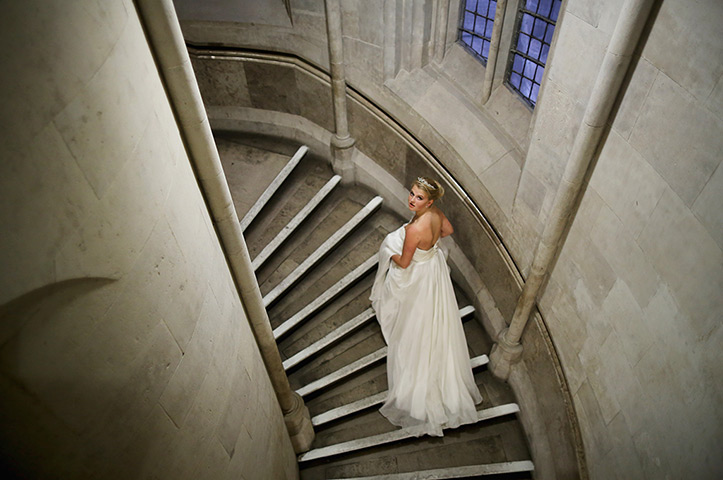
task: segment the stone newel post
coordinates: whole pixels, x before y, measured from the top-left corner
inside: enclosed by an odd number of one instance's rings
[[[331,85],[335,126],[335,133],[331,141],[331,148],[334,171],[341,175],[344,183],[353,182],[354,177],[351,156],[353,146],[355,141],[349,132],[347,113],[346,86],[344,67],[341,11],[339,0],[325,0],[325,6],[326,12]]]

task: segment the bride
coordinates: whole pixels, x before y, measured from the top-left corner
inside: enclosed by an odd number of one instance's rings
[[[436,181],[427,177],[417,177],[409,194],[408,207],[415,214],[412,220],[387,236],[380,247],[379,266],[370,297],[388,347],[387,370],[389,389],[388,396],[380,411],[391,423],[403,427],[412,427],[414,434],[442,436],[442,430],[477,421],[475,405],[483,400],[473,378],[467,346],[446,260],[446,253],[438,245],[438,240],[453,233],[453,228],[446,216],[434,204],[444,193],[443,187]]]

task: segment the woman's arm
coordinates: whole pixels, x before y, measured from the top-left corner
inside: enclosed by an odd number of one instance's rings
[[[416,250],[420,242],[420,235],[415,225],[409,225],[406,230],[404,243],[402,253],[401,255],[397,254],[393,255],[391,258],[399,267],[406,269],[409,265]]]
[[[444,214],[442,214],[442,222],[440,235],[442,238],[450,235],[453,234],[454,230],[453,226],[451,224]]]

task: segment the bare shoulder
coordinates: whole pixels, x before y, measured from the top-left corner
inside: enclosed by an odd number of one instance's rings
[[[440,223],[448,222],[446,215],[437,207],[434,207],[434,213],[436,222],[442,222]]]
[[[412,223],[410,223],[405,226],[406,234],[408,236],[412,235],[417,236],[424,230],[423,218],[422,220],[421,218],[416,221]]]
[[[454,229],[446,216],[441,210],[437,209],[437,213],[438,213],[441,224],[441,236],[444,237],[450,235],[454,232]]]

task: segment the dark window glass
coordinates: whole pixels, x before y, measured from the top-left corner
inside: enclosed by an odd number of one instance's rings
[[[558,18],[562,0],[520,0],[515,30],[515,39],[512,44],[507,72],[507,83],[529,103],[532,107],[536,104],[541,82],[548,56],[556,22]]]
[[[470,51],[486,65],[489,53],[490,41],[494,23],[495,12],[497,5],[497,0],[463,0],[462,5],[461,24],[459,28],[459,35],[458,40]]]

